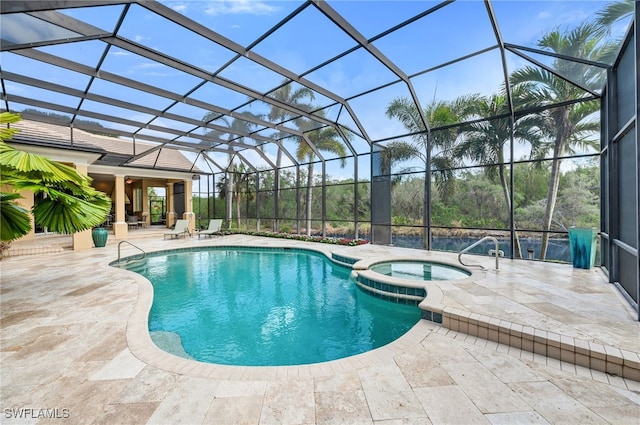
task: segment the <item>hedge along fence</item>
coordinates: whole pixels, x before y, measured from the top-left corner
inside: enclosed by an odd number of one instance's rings
[[[268,237],[301,241],[322,243],[349,246],[355,246],[369,243],[369,241],[365,239],[358,239],[333,237],[311,236],[297,234],[273,232],[257,231],[245,231],[223,230],[213,234],[221,236],[239,234],[254,236]]]

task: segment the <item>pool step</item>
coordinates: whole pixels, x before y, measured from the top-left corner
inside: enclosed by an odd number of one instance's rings
[[[450,307],[445,307],[438,313],[443,326],[449,329],[530,352],[588,368],[635,381],[640,381],[640,353],[619,349],[615,347],[571,337],[519,324]]]
[[[146,262],[143,261],[145,260],[132,260],[134,261],[123,262],[123,267],[130,271],[136,272],[140,272],[144,271],[147,267]]]

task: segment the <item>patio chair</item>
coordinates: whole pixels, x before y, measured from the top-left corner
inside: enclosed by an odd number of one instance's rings
[[[126,223],[127,223],[129,228],[133,227],[138,228],[139,226],[139,221],[137,216],[135,215],[127,215],[126,218]]]
[[[213,236],[216,233],[220,231],[222,223],[222,219],[213,219],[211,220],[210,220],[208,229],[202,230],[198,233],[198,237],[199,239],[201,235],[205,235],[209,237]]]
[[[188,228],[189,220],[183,219],[177,219],[174,229],[164,233],[165,240],[167,236],[179,238],[180,235],[184,236],[187,235],[192,236]]]

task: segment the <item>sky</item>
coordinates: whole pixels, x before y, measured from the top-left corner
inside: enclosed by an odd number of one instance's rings
[[[386,108],[394,98],[411,96],[406,86],[395,73],[362,48],[318,69],[313,69],[355,46],[356,42],[313,6],[307,7],[298,15],[263,39],[263,34],[302,5],[300,1],[227,0],[223,1],[182,1],[164,0],[162,4],[222,36],[279,65],[346,100],[368,136],[374,141],[396,137],[406,131],[399,122],[386,116]],[[473,93],[488,95],[499,91],[504,77],[496,39],[484,3],[478,0],[461,0],[446,6],[390,34],[373,40],[371,44],[408,76],[423,108],[433,100],[451,100],[461,95]],[[283,76],[244,57],[229,63],[235,56],[233,52],[163,18],[138,5],[132,5],[119,30],[118,35],[191,64],[208,73],[216,72],[227,65],[217,76],[265,93],[283,82]],[[492,1],[492,4],[504,42],[527,47],[536,47],[541,36],[553,29],[570,29],[593,17],[608,2],[594,1]],[[104,59],[101,70],[232,110],[247,101],[247,96],[209,82],[196,89],[202,79],[113,46]],[[368,41],[413,16],[437,6],[440,2],[418,1],[332,1],[328,4]],[[2,70],[45,80],[85,91],[89,82],[88,76],[45,65],[9,52],[1,52]],[[160,110],[170,107],[171,101],[145,92],[124,89],[113,83],[97,78],[91,85],[89,92]],[[105,43],[95,40],[43,47],[39,50],[96,68],[104,51]],[[124,6],[69,9],[61,12],[109,32],[114,30]],[[3,39],[9,35],[34,40],[69,35],[51,28],[43,29],[28,18],[12,19],[2,16]],[[78,106],[78,98],[9,82],[5,86],[8,93],[37,99],[73,108]],[[152,119],[151,115],[88,101],[82,105],[87,110],[147,123]],[[172,106],[168,112],[201,120],[209,111],[187,103]],[[347,111],[335,106],[327,111],[327,117],[355,129],[354,121]],[[151,124],[183,131],[191,130],[191,125],[160,117]],[[257,101],[239,110],[259,114],[268,114],[269,108],[265,102]],[[508,52],[506,59],[509,73],[523,66],[526,60]],[[368,152],[368,143],[356,136],[353,141],[357,153]],[[335,102],[317,92],[314,104],[322,108]],[[137,128],[121,124],[102,122],[106,126],[132,132]],[[449,66],[441,65],[461,57],[478,53],[484,49],[491,49]],[[275,163],[275,145],[267,146],[265,154]],[[246,155],[259,166],[267,163],[256,154]],[[142,130],[141,135],[169,137],[153,130]],[[328,172],[344,176],[346,171],[332,165]],[[614,38],[624,34],[625,24],[614,29]],[[386,84],[390,86],[362,96],[356,95]],[[192,138],[185,137],[183,141],[196,142],[201,131],[196,130]],[[211,155],[223,164],[227,155],[215,153]],[[269,136],[274,130],[265,130],[259,134]],[[361,174],[368,165],[361,161]]]

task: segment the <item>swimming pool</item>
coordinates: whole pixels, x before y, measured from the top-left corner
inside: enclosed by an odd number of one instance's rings
[[[250,366],[274,366],[307,364],[333,360],[365,352],[385,345],[403,335],[420,320],[420,311],[416,306],[397,304],[374,297],[358,288],[349,277],[350,268],[334,264],[323,255],[300,249],[274,249],[223,247],[201,249],[149,255],[145,261],[127,268],[146,277],[154,286],[154,300],[149,316],[149,332],[173,341],[174,347],[164,346],[154,337],[156,344],[174,354],[210,363]],[[168,334],[176,338],[166,338]]]

